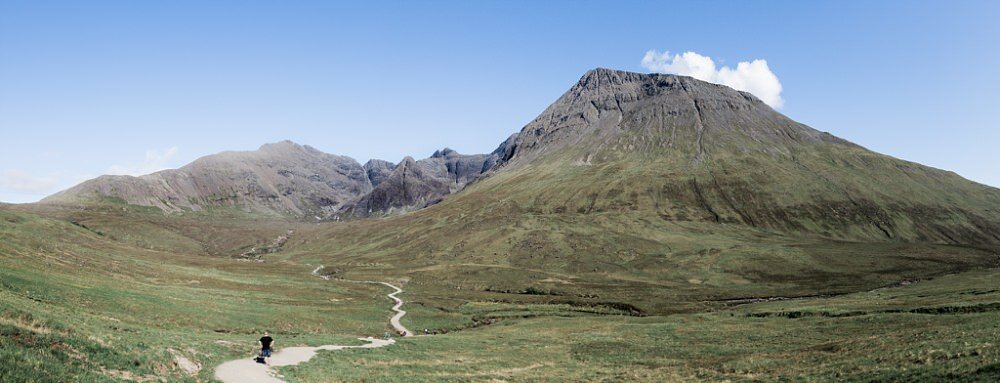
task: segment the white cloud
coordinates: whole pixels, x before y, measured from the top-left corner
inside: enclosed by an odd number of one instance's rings
[[[714,61],[709,57],[691,51],[673,55],[666,51],[661,53],[650,49],[643,58],[641,64],[645,68],[654,72],[669,73],[690,76],[701,80],[724,85],[753,94],[767,104],[775,108],[781,108],[784,101],[781,96],[782,86],[777,77],[769,68],[766,60],[759,59],[748,62],[739,62],[735,69],[725,66],[717,69]]]
[[[58,181],[52,177],[38,176],[17,170],[6,170],[0,174],[0,190],[9,192],[25,194],[44,194],[52,191]]]
[[[175,146],[162,151],[158,150],[147,150],[144,161],[138,164],[132,165],[112,165],[105,173],[115,175],[129,175],[136,176],[148,174],[168,168],[167,164],[177,153],[179,149]]]

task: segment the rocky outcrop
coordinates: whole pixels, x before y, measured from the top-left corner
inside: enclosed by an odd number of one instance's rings
[[[495,167],[500,157],[499,153],[467,155],[462,155],[451,149],[447,148],[435,152],[428,158],[418,161],[409,156],[405,158],[385,176],[383,167],[377,173],[380,182],[372,182],[375,186],[372,191],[358,200],[346,213],[350,215],[359,216],[382,215],[421,208],[438,202],[447,196],[461,190],[471,182],[485,175]],[[370,161],[367,167],[371,164],[373,169],[379,167]]]
[[[396,166],[392,162],[376,159],[371,159],[363,166],[373,187],[377,187],[380,183],[390,175]]]

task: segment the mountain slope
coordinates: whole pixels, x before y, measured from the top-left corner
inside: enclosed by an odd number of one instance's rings
[[[588,72],[578,83],[520,132],[504,153],[502,166],[524,178],[521,182],[505,184],[505,194],[531,200],[536,209],[551,211],[649,210],[666,220],[719,222],[856,240],[903,240],[969,244],[1000,243],[1000,190],[968,181],[955,174],[884,156],[788,119],[748,93],[682,76],[635,73],[598,69]]]
[[[290,248],[345,275],[361,278],[403,273],[411,279],[413,293],[434,296],[443,310],[455,296],[470,300],[548,302],[626,307],[652,312],[698,311],[720,299],[753,297],[825,295],[859,291],[985,266],[996,267],[1000,248],[1000,190],[965,180],[955,174],[888,157],[792,121],[746,93],[680,76],[632,73],[599,69],[589,72],[549,108],[498,149],[500,161],[490,174],[436,205],[398,217],[307,229]]]

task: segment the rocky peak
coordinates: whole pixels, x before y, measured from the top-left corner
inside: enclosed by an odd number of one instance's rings
[[[825,141],[846,142],[793,121],[775,111],[751,94],[684,76],[665,74],[647,74],[599,68],[590,71],[539,116],[523,128],[513,142],[505,143],[504,163],[522,163],[570,148],[583,157],[605,158],[631,152],[659,154],[668,149],[674,155],[689,157],[693,161],[698,161],[715,152],[736,152],[759,151],[777,155],[788,155],[794,147],[803,143]]]
[[[459,155],[457,154],[459,153],[452,149],[446,147],[445,149],[435,151],[431,156],[431,158],[436,158],[447,157],[453,155]]]
[[[371,159],[363,166],[373,187],[376,187],[391,174],[396,165],[388,161],[377,159]]]
[[[258,148],[258,151],[265,152],[289,152],[305,150],[305,147],[290,140],[283,140],[276,142],[270,143],[266,143],[262,145]]]
[[[397,169],[411,167],[415,165],[417,161],[414,158],[410,156],[405,156],[400,162],[397,166]]]

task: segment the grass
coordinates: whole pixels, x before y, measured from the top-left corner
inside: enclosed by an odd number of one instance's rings
[[[1000,270],[985,270],[947,276],[906,286],[828,298],[816,298],[745,305],[710,312],[647,317],[575,315],[569,307],[560,307],[480,303],[463,305],[461,312],[475,317],[501,313],[516,314],[492,325],[429,337],[405,339],[396,346],[378,350],[324,353],[308,364],[282,369],[282,373],[294,382],[366,381],[399,382],[478,381],[533,382],[546,381],[857,381],[949,381],[992,382],[999,378],[1000,350],[1000,317],[996,311],[936,314],[885,311],[886,307],[913,309],[1000,301],[995,289]],[[791,312],[831,308],[850,308],[856,315],[840,317],[808,316],[793,318],[782,316],[754,316],[765,311]],[[419,324],[424,316],[417,313],[411,321]]]
[[[976,268],[997,266],[1000,260],[993,251],[959,246],[900,242],[868,243],[846,242],[813,237],[793,237],[719,224],[666,221],[641,212],[587,214],[516,214],[500,218],[486,210],[480,217],[449,206],[439,206],[398,218],[307,227],[289,242],[287,257],[295,262],[325,264],[331,272],[354,279],[395,278],[405,282],[414,301],[448,311],[465,301],[504,301],[520,303],[549,303],[617,307],[628,305],[647,315],[704,311],[715,301],[747,297],[831,295],[878,288],[910,279],[919,279]],[[542,294],[524,294],[530,290]]]
[[[257,335],[266,328],[276,334],[282,345],[351,344],[356,336],[381,334],[386,327],[388,300],[376,298],[385,293],[376,287],[350,284],[331,284],[309,275],[310,268],[295,264],[242,262],[225,257],[170,252],[141,247],[130,241],[116,241],[78,224],[28,213],[0,211],[0,320],[0,353],[6,362],[0,370],[0,382],[119,381],[163,377],[171,381],[210,381],[213,367],[227,359],[251,356]],[[185,357],[204,367],[192,376],[174,364],[175,356]]]
[[[258,219],[227,210],[180,217],[110,204],[84,209],[5,207],[0,210],[0,358],[0,382],[212,381],[212,368],[225,360],[251,355],[258,332],[270,329],[282,345],[352,344],[358,336],[383,334],[391,306],[385,287],[322,280],[309,274],[319,264],[329,265],[322,272],[340,277],[383,280],[403,285],[407,327],[419,332],[426,328],[440,335],[404,339],[388,348],[323,352],[309,363],[280,369],[290,382],[367,381],[756,381],[995,381],[998,377],[998,294],[996,256],[989,250],[943,245],[896,243],[853,243],[813,237],[796,237],[723,225],[667,221],[638,212],[580,214],[524,211],[516,205],[487,204],[476,214],[445,205],[394,219],[312,225],[271,218]],[[282,250],[264,255],[264,263],[234,259],[243,249],[268,243],[291,228],[295,233]],[[763,297],[796,298],[737,306],[732,299]],[[174,363],[181,356],[203,366],[191,375]],[[506,216],[496,209],[518,211]]]
[[[528,304],[553,303],[585,306],[632,307],[646,315],[699,312],[714,307],[716,301],[754,297],[833,295],[869,290],[910,280],[999,265],[995,208],[1000,196],[995,190],[960,179],[956,175],[907,163],[850,145],[819,147],[804,145],[788,152],[752,152],[714,151],[706,161],[695,164],[682,151],[656,146],[623,153],[607,146],[626,144],[645,128],[626,125],[615,142],[587,142],[598,147],[570,147],[529,163],[504,169],[434,206],[398,217],[308,226],[289,242],[287,255],[292,262],[325,264],[340,275],[360,279],[386,275],[406,282],[415,301],[446,312],[467,301],[499,301]],[[576,164],[591,151],[595,158],[590,166]],[[546,294],[519,294],[532,289]]]
[[[942,317],[913,314],[877,314],[863,317],[786,319],[741,317],[716,313],[644,318],[542,318],[522,320],[462,332],[404,341],[396,347],[359,353],[329,353],[308,364],[282,370],[283,374],[299,382],[346,381],[414,382],[451,381],[689,381],[693,380],[770,381],[873,381],[953,380],[994,381],[998,376],[989,369],[1000,361],[1000,351],[994,341],[997,335],[997,315],[975,314]]]

